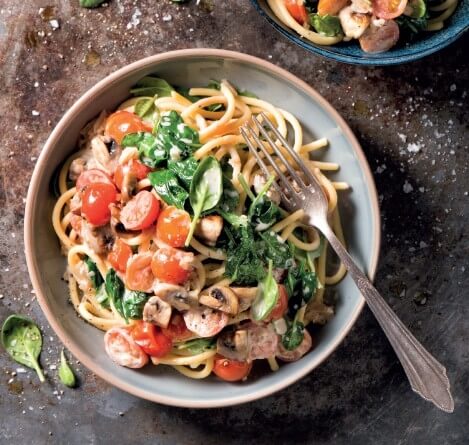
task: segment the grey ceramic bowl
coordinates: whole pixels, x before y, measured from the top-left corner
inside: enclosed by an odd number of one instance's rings
[[[342,168],[337,177],[351,184],[352,192],[345,194],[342,200],[346,234],[351,253],[373,278],[377,263],[380,239],[380,223],[376,192],[371,173],[360,146],[344,121],[323,98],[306,84],[287,72],[265,61],[239,53],[219,50],[194,49],[171,52],[147,58],[127,66],[104,79],[86,93],[67,111],[50,136],[42,151],[33,174],[27,198],[25,222],[25,242],[28,267],[37,298],[49,322],[66,347],[87,367],[109,383],[137,396],[164,404],[188,407],[216,407],[237,404],[260,398],[286,387],[311,371],[329,356],[350,330],[365,303],[351,279],[347,278],[337,287],[339,297],[336,316],[320,332],[315,349],[298,362],[284,365],[277,373],[266,373],[242,383],[232,384],[209,378],[202,381],[188,379],[170,368],[149,366],[138,371],[116,366],[104,352],[102,333],[79,318],[68,301],[66,285],[61,279],[65,266],[65,259],[61,254],[58,241],[52,228],[51,217],[54,200],[49,187],[54,170],[74,149],[80,129],[103,109],[112,110],[128,96],[129,89],[142,77],[154,72],[177,86],[204,86],[209,79],[228,79],[241,89],[246,89],[292,112],[300,118],[307,133],[314,138],[327,137],[331,145],[322,158],[339,162]]]

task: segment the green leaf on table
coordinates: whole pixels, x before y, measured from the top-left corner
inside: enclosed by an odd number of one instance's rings
[[[71,368],[66,359],[65,354],[63,349],[61,355],[61,360],[58,372],[59,380],[66,386],[72,388],[76,386],[76,379],[74,374]]]

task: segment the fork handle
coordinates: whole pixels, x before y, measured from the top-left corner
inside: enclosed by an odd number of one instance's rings
[[[441,364],[419,343],[385,301],[367,277],[358,267],[331,229],[328,224],[321,224],[321,230],[343,263],[359,289],[386,335],[400,361],[409,380],[412,389],[423,398],[434,403],[440,409],[449,413],[454,411],[454,402],[450,390],[450,383],[447,376],[445,367]]]

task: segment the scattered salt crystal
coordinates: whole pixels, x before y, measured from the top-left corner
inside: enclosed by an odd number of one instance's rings
[[[27,371],[27,370],[23,368],[16,368],[16,372],[19,374],[28,372]]]
[[[36,81],[34,84],[34,87],[37,88],[39,87],[39,82]]]
[[[422,194],[423,193],[425,192],[425,188],[424,187],[420,187],[419,190]]]
[[[409,193],[413,191],[413,188],[411,184],[406,180],[403,186],[403,190],[405,194]]]
[[[40,114],[40,112],[36,110],[32,110],[32,115],[35,116],[39,116]]]
[[[132,16],[130,21],[127,25],[127,29],[131,29],[136,27],[140,24],[140,20],[139,18],[142,14],[142,13],[139,8],[136,8]]]
[[[56,370],[57,369],[56,365],[53,364],[49,366],[49,369],[52,370]]]
[[[422,249],[428,247],[428,244],[423,241],[420,241],[419,247]]]
[[[407,147],[407,150],[411,153],[416,153],[420,151],[422,147],[423,146],[419,143],[409,143]]]
[[[14,378],[10,378],[7,383],[10,384],[14,382]]]
[[[407,136],[405,134],[399,133],[398,132],[398,136],[401,140],[401,141],[405,143],[407,140]]]
[[[162,19],[164,22],[168,22],[172,20],[172,16],[169,14],[165,14],[162,18]]]
[[[453,85],[450,85],[450,91],[452,92],[456,91],[457,88],[455,84],[451,84]]]
[[[53,19],[49,21],[50,26],[55,30],[59,28],[60,26],[60,25],[57,19]]]

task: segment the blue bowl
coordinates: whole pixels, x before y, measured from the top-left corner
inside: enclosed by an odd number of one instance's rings
[[[358,65],[395,65],[420,59],[444,48],[459,38],[463,33],[469,29],[469,1],[461,0],[455,12],[445,23],[445,27],[439,31],[419,34],[413,41],[399,44],[387,52],[375,54],[367,54],[362,51],[357,41],[345,42],[332,46],[320,46],[303,39],[294,31],[283,24],[273,13],[265,0],[250,0],[258,12],[265,17],[274,28],[290,40],[303,48],[332,60]]]

